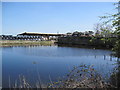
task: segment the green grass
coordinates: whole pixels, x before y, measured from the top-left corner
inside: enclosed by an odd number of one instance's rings
[[[1,40],[0,43],[1,48],[3,46],[23,46],[36,45],[42,45],[47,46],[54,45],[54,41],[32,41],[18,40]]]

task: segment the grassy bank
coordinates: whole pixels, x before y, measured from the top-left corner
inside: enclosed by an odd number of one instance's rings
[[[54,41],[32,41],[18,40],[1,40],[0,43],[0,47],[9,46],[24,46],[37,45],[42,45],[47,46],[54,45]]]

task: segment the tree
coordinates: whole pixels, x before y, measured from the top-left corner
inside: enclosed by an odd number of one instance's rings
[[[89,35],[93,35],[95,33],[92,31],[88,31]]]
[[[98,37],[100,36],[100,30],[102,26],[102,24],[98,23],[94,24],[94,28],[93,26],[95,32],[95,36]]]
[[[88,36],[93,35],[94,32],[92,31],[85,31],[85,35]]]
[[[118,9],[118,13],[112,14],[107,16],[103,16],[99,18],[106,19],[107,17],[108,20],[104,22],[106,24],[110,22],[112,22],[113,27],[115,27],[115,32],[117,35],[117,36],[116,40],[117,38],[116,43],[113,49],[116,53],[117,56],[120,57],[120,1],[118,1],[117,5],[116,3],[117,7],[116,8]]]
[[[83,32],[79,32],[80,37],[81,35],[85,35],[84,34]]]
[[[72,36],[78,36],[85,35],[83,34],[85,33],[76,31],[74,32],[73,32]]]
[[[112,37],[113,31],[113,27],[110,25],[105,25],[102,23],[98,23],[94,25],[95,35],[95,36],[104,37]]]
[[[108,16],[104,16],[100,17],[103,19],[103,18],[107,19],[105,18],[109,19],[104,23],[107,23],[112,22],[113,27],[115,27],[115,33],[117,34],[116,43],[113,49],[115,51],[115,55],[118,57],[117,64],[118,64],[116,68],[115,67],[115,72],[112,73],[114,74],[110,76],[112,77],[114,82],[113,81],[113,86],[115,83],[116,87],[118,87],[119,89],[120,85],[120,60],[119,62],[120,54],[120,1],[118,1],[117,5],[116,3],[117,7],[116,8],[118,9],[118,13],[113,14]],[[117,80],[116,82],[114,81]]]
[[[101,36],[103,37],[107,37],[107,38],[112,36],[113,30],[113,29],[111,25],[105,25],[107,26],[102,26],[101,29]]]
[[[73,32],[72,36],[79,36],[79,32],[78,31],[74,31],[76,32]]]
[[[67,34],[67,36],[71,36],[72,34],[73,33],[69,32],[65,34]]]

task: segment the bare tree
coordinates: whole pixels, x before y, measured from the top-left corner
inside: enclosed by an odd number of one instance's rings
[[[107,25],[100,23],[98,23],[94,25],[95,35],[95,36],[106,37],[111,37],[113,33],[113,27],[111,25]]]

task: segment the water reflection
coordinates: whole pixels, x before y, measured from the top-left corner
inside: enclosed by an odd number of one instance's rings
[[[76,66],[81,64],[94,65],[95,69],[96,69],[104,76],[108,75],[108,78],[110,75],[108,74],[114,70],[112,69],[116,66],[112,65],[115,63],[116,59],[115,57],[111,56],[111,51],[108,50],[94,49],[79,48],[67,47],[48,46],[26,46],[28,47],[22,46],[24,47],[6,47],[2,48],[3,52],[2,51],[3,63],[3,85],[4,87],[8,87],[9,85],[8,81],[10,76],[11,80],[11,83],[14,83],[15,80],[19,78],[17,77],[22,74],[26,76],[31,82],[34,82],[39,79],[37,78],[38,76],[37,72],[39,72],[41,79],[42,82],[44,83],[49,82],[49,75],[50,75],[52,80],[56,82],[57,78],[65,76],[68,72],[69,70],[73,68],[73,66]]]
[[[107,55],[108,57],[111,53],[112,52],[107,50],[93,49],[79,48],[64,47],[50,46],[26,46],[28,47],[22,46],[24,47],[14,47],[8,48],[15,51],[16,51],[16,49],[21,53],[22,51],[22,54],[32,55],[34,56],[38,56],[47,57],[45,56],[50,57],[69,57],[67,56],[72,57],[74,57],[79,56],[77,57],[84,56],[96,56],[94,57],[100,56],[104,56],[104,59]],[[5,47],[4,49],[6,49]]]

